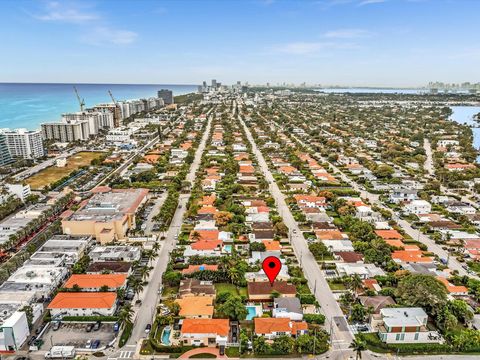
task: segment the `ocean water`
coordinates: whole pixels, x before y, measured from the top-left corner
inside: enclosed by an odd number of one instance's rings
[[[475,126],[472,128],[473,138],[473,144],[475,148],[480,149],[480,128],[478,127],[478,123],[474,120],[474,116],[480,112],[480,106],[451,106],[452,114],[450,117],[450,119],[459,123],[464,124]],[[477,162],[480,162],[480,156],[477,160]]]
[[[0,128],[26,128],[30,130],[40,128],[40,123],[50,121],[59,120],[62,113],[81,110],[73,88],[74,84],[37,84],[15,83],[0,83]],[[175,96],[197,91],[197,85],[176,85],[166,84],[152,85],[108,84],[75,84],[80,95],[84,100],[87,108],[99,103],[113,102],[108,93],[109,89],[117,101],[149,97],[156,96],[158,90],[166,88],[172,90]]]
[[[360,93],[379,94],[422,94],[428,92],[428,90],[422,89],[404,89],[398,88],[400,89],[384,88],[320,88],[314,90],[326,93],[349,93],[356,94]]]

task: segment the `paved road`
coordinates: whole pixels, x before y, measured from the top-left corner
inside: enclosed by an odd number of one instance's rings
[[[424,144],[423,144],[426,155],[426,160],[424,164],[424,166],[425,170],[428,174],[433,176],[435,172],[434,169],[431,145],[429,139],[425,138],[424,139]]]
[[[302,268],[304,274],[308,281],[310,289],[312,289],[317,301],[321,304],[322,310],[326,318],[326,329],[330,331],[332,335],[332,347],[340,349],[344,349],[348,347],[353,339],[353,336],[349,330],[342,311],[332,293],[316,261],[308,248],[307,243],[302,234],[286,203],[284,194],[280,190],[275,181],[262,154],[259,150],[248,128],[241,118],[239,117],[240,122],[244,128],[248,139],[252,146],[252,149],[265,176],[269,184],[270,191],[276,202],[280,214],[291,233],[291,243]]]
[[[152,323],[154,314],[159,298],[158,291],[162,282],[162,276],[166,269],[171,251],[175,248],[176,244],[175,235],[178,234],[182,225],[184,215],[186,211],[186,206],[191,193],[186,194],[180,194],[179,200],[179,204],[173,218],[167,233],[166,238],[159,252],[159,255],[154,264],[154,268],[150,275],[150,279],[149,283],[141,295],[142,303],[140,308],[137,313],[132,334],[127,344],[130,345],[136,345],[145,335],[144,331],[147,324]],[[212,119],[209,115],[207,126],[200,143],[196,151],[194,160],[187,175],[187,180],[192,181],[195,177],[200,165],[202,155],[206,146],[206,142],[208,138],[212,121]]]

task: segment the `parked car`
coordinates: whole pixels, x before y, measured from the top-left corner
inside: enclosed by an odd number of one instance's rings
[[[61,322],[60,321],[56,321],[54,322],[52,327],[53,331],[58,331],[56,330],[60,329],[61,325]]]
[[[98,349],[100,345],[100,340],[96,339],[98,340],[94,340],[92,343],[91,348],[94,349]]]
[[[152,326],[151,324],[147,324],[145,329],[145,333],[146,333],[148,334],[151,330]]]
[[[118,332],[120,328],[120,324],[118,322],[114,324],[113,329],[114,332]]]
[[[28,344],[29,346],[34,344],[35,340],[36,340],[36,336],[31,336],[28,342]]]
[[[219,353],[222,357],[225,353],[225,347],[224,345],[220,345],[219,349]]]
[[[85,347],[86,349],[90,349],[92,344],[92,340],[90,338],[86,343]]]
[[[94,324],[93,329],[93,331],[97,331],[99,330],[101,326],[101,323],[102,322],[98,321]]]
[[[369,331],[369,329],[367,325],[363,324],[358,324],[356,327],[357,331],[361,332],[365,332]]]
[[[93,328],[94,324],[90,323],[88,324],[87,324],[86,328],[86,332],[91,332]]]

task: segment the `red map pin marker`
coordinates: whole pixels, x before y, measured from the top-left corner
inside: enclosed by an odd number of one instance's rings
[[[273,287],[273,285],[274,281],[279,273],[282,265],[280,259],[274,256],[270,256],[266,258],[265,258],[262,264],[262,267],[270,282]]]

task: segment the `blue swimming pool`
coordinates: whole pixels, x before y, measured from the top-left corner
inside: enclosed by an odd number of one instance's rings
[[[254,306],[246,306],[248,313],[246,317],[246,320],[252,320],[256,315],[256,307]]]
[[[170,345],[170,338],[171,328],[170,326],[166,326],[162,332],[161,341],[163,345]]]
[[[224,245],[224,248],[225,252],[231,253],[232,249],[232,245]]]

